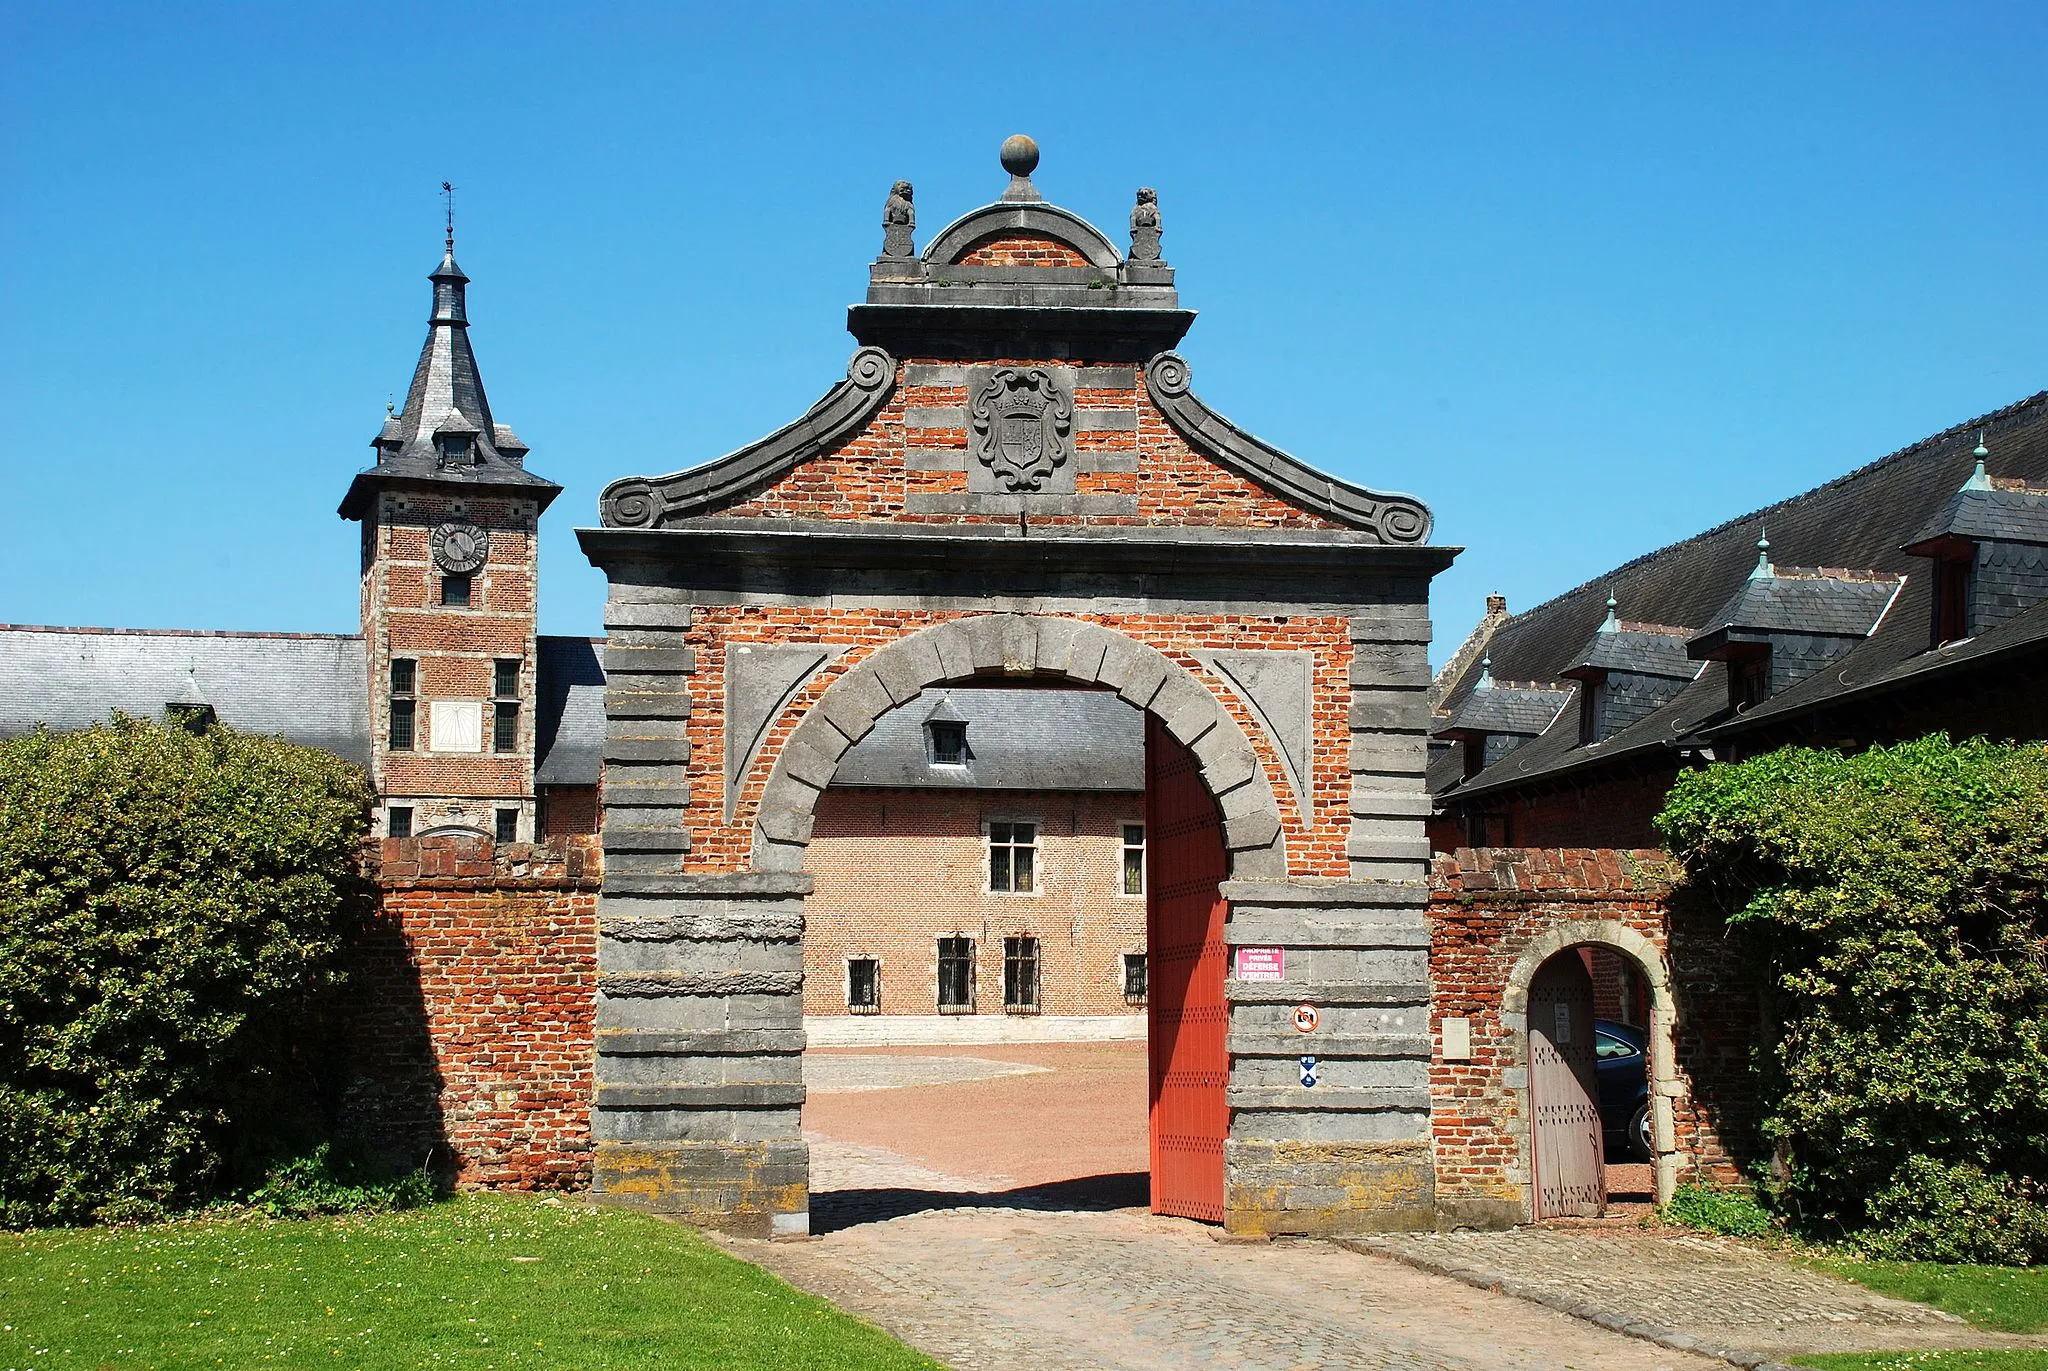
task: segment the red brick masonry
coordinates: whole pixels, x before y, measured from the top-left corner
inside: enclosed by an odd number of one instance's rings
[[[392,1157],[428,1161],[464,1186],[512,1189],[584,1188],[589,1181],[589,1112],[593,1089],[597,902],[600,862],[594,837],[566,838],[544,845],[494,845],[480,838],[449,836],[375,842],[369,853],[379,901],[351,950],[353,1076],[345,1103],[345,1126],[360,1129]]]
[[[352,949],[353,1077],[346,1118],[395,1157],[432,1161],[466,1187],[582,1189],[589,1180],[599,850],[590,836],[497,847],[481,839],[452,836],[378,842],[370,850],[379,903]],[[1504,1217],[1527,1200],[1526,1097],[1510,1074],[1526,1064],[1518,1024],[1503,1023],[1503,990],[1534,942],[1557,929],[1612,948],[1617,928],[1630,931],[1675,970],[1668,979],[1676,1009],[1674,1135],[1682,1173],[1738,1178],[1729,1140],[1746,1140],[1753,1118],[1748,1062],[1758,1023],[1755,990],[1718,921],[1671,899],[1674,868],[1658,850],[1462,849],[1434,859],[1430,912],[1435,1056],[1431,1076],[1437,1200],[1475,1219]],[[1448,1016],[1470,1020],[1470,1061],[1445,1061],[1441,1023]]]
[[[1465,848],[1434,857],[1431,876],[1432,1102],[1438,1200],[1482,1216],[1490,1206],[1525,1204],[1528,1178],[1524,1028],[1520,1018],[1504,1022],[1502,995],[1519,962],[1541,960],[1532,950],[1537,943],[1615,947],[1640,963],[1644,955],[1664,965],[1642,967],[1653,984],[1667,977],[1676,1016],[1673,1131],[1680,1180],[1700,1171],[1725,1182],[1739,1178],[1730,1145],[1747,1141],[1753,1115],[1747,1062],[1758,1024],[1756,994],[1720,921],[1672,897],[1678,870],[1661,850]],[[1445,1061],[1443,1019],[1470,1022],[1470,1060]]]

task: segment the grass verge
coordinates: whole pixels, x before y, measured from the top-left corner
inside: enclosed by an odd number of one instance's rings
[[[1852,1280],[1879,1293],[1929,1304],[1958,1316],[1979,1327],[2020,1334],[2048,1329],[2048,1269],[1865,1260],[1832,1255],[1813,1259],[1816,1268]]]
[[[500,1196],[466,1196],[417,1210],[291,1222],[242,1215],[129,1228],[0,1233],[0,1367],[8,1371],[198,1367],[515,1368],[845,1368],[849,1371],[937,1371],[937,1364],[825,1303],[719,1251],[694,1232],[650,1217],[560,1201]]]
[[[2024,1350],[1902,1352],[1866,1354],[1825,1354],[1793,1358],[1792,1364],[1801,1367],[1823,1368],[1827,1371],[2048,1371],[2048,1351]]]

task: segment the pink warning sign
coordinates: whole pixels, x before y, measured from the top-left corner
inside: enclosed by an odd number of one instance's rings
[[[1259,947],[1243,946],[1236,949],[1235,975],[1237,980],[1244,982],[1259,981],[1284,981],[1284,949],[1277,947]]]

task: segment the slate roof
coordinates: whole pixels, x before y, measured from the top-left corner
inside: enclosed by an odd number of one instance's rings
[[[19,736],[43,725],[55,731],[77,730],[105,720],[116,710],[138,717],[157,718],[170,703],[211,705],[219,721],[243,732],[281,736],[293,742],[324,749],[364,767],[369,761],[366,673],[362,642],[359,636],[36,627],[0,625],[0,737]]]
[[[1988,489],[1964,489],[1958,491],[1910,542],[1915,545],[1948,535],[1977,540],[2048,544],[2048,490],[1994,486]]]
[[[108,719],[114,711],[156,719],[172,704],[209,704],[220,722],[243,732],[272,735],[326,750],[367,769],[370,759],[366,669],[360,636],[50,627],[0,625],[0,737],[19,736],[41,725],[56,731],[77,730]],[[604,737],[603,677],[594,640],[543,636],[538,641],[538,784],[597,785]]]
[[[380,480],[402,479],[481,488],[519,488],[537,499],[544,510],[562,487],[522,468],[528,450],[509,428],[494,420],[469,338],[466,311],[466,277],[453,259],[452,236],[441,262],[429,278],[434,284],[434,305],[428,332],[402,410],[387,420],[373,444],[378,461],[355,477],[338,511],[345,518],[361,518]],[[442,467],[436,437],[443,433],[471,434],[476,465]]]
[[[1688,679],[1698,674],[1700,665],[1688,657],[1684,646],[1692,631],[1686,629],[1623,623],[1611,628],[1603,626],[1567,670],[1574,673],[1585,670],[1616,671],[1676,679]]]
[[[1662,753],[1690,735],[1734,734],[1843,702],[1859,692],[2003,653],[2037,649],[2047,641],[2036,609],[1979,636],[1985,646],[1927,651],[1931,613],[1928,563],[1904,551],[1974,472],[1977,432],[1982,429],[1994,483],[2048,484],[2048,390],[1987,415],[1950,428],[1816,488],[1630,561],[1499,625],[1487,645],[1495,675],[1539,682],[1554,681],[1581,662],[1603,618],[1610,588],[1629,618],[1698,630],[1731,616],[1721,613],[1741,597],[1757,558],[1756,544],[1767,532],[1774,556],[1807,567],[1842,567],[1902,575],[1874,629],[1834,663],[1736,718],[1727,718],[1725,669],[1714,662],[1661,710],[1599,744],[1579,745],[1575,721],[1562,718],[1545,733],[1466,782],[1447,765],[1431,767],[1432,788],[1442,801],[1496,791],[1654,750]],[[1444,710],[1454,716],[1480,674],[1470,665],[1444,694]],[[1876,590],[1849,592],[1859,601]]]
[[[1442,735],[1457,732],[1493,733],[1534,737],[1549,727],[1570,698],[1569,687],[1547,687],[1489,680],[1475,688],[1452,708],[1449,721],[1435,730]]]
[[[604,639],[542,635],[537,638],[536,762],[535,785],[598,785],[606,727],[604,712],[604,675],[599,655]]]
[[[1868,634],[1897,592],[1902,577],[1896,574],[1858,575],[1830,573],[1820,569],[1780,567],[1767,574],[1752,574],[1720,609],[1706,620],[1694,641],[1729,630],[1766,633],[1774,631],[1841,637],[1860,637]]]
[[[833,784],[860,787],[958,788],[988,790],[1061,790],[1140,793],[1145,785],[1143,714],[1108,691],[958,687],[930,692],[884,716],[843,758]],[[936,711],[954,711],[965,720],[969,761],[963,768],[929,763],[923,724]]]

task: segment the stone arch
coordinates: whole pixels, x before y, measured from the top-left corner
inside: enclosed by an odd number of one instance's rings
[[[1516,1107],[1514,1131],[1522,1174],[1533,1175],[1528,1076],[1529,1055],[1527,1005],[1530,986],[1541,967],[1557,954],[1582,946],[1602,946],[1629,958],[1643,974],[1650,988],[1651,1018],[1648,1035],[1648,1063],[1655,1198],[1660,1205],[1670,1202],[1682,1168],[1676,1140],[1676,1107],[1686,1092],[1676,1068],[1676,1005],[1669,962],[1664,950],[1642,933],[1615,919],[1562,920],[1531,940],[1523,950],[1504,984],[1501,1008],[1503,1026],[1510,1030],[1508,1091]]]
[[[1047,677],[1113,688],[1125,701],[1157,717],[1168,732],[1192,751],[1221,812],[1233,878],[1278,880],[1287,876],[1286,848],[1278,805],[1261,760],[1238,723],[1198,678],[1159,650],[1121,633],[1083,620],[1005,612],[951,620],[913,632],[878,649],[831,683],[785,741],[764,787],[753,832],[751,867],[760,872],[801,872],[818,798],[831,782],[841,758],[885,713],[913,699],[927,687],[961,683],[982,674]]]

